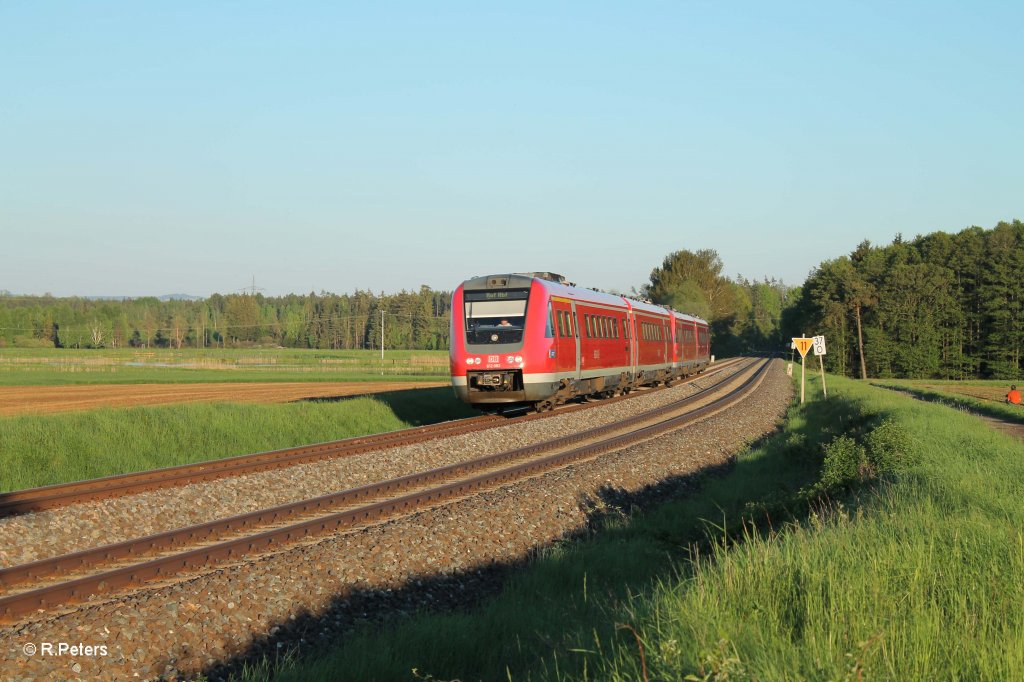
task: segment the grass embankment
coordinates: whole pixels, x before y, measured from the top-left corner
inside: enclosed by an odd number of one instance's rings
[[[67,349],[0,349],[0,386],[33,385],[152,383],[328,381],[444,380],[448,378],[448,351],[386,351],[383,361],[378,351],[365,350],[233,349],[111,349],[89,350]]]
[[[0,418],[0,492],[283,448],[393,430],[478,414],[455,399],[449,387],[384,393],[375,396],[336,400],[317,400],[285,404],[188,404],[170,407],[108,408],[68,414]]]
[[[701,490],[629,518],[605,518],[601,532],[552,548],[511,580],[502,594],[468,613],[416,615],[383,633],[367,627],[325,657],[313,660],[289,660],[277,669],[277,679],[412,679],[414,667],[420,679],[604,680],[735,679],[1013,679],[1024,667],[1024,516],[1024,447],[968,415],[848,380],[829,378],[830,398],[823,400],[811,381],[808,404],[792,408],[785,430],[741,455],[730,474],[706,480]],[[267,678],[267,662],[244,675],[249,679]]]
[[[990,390],[994,388],[1000,393],[1005,393],[1007,389],[1006,381],[980,383],[982,382],[964,384],[953,382],[927,382],[931,385],[949,386],[949,392],[919,386],[920,382],[904,381],[873,381],[872,384],[895,391],[902,391],[921,399],[946,405],[954,408],[977,413],[1012,422],[1024,423],[1024,406],[1012,405],[992,399],[981,398],[960,392],[975,387],[982,387]]]

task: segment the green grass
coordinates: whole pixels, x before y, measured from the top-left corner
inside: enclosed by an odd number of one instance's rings
[[[282,404],[189,404],[165,407],[109,408],[65,414],[0,418],[0,492],[270,450],[404,428],[477,414],[455,399],[450,387],[395,392],[341,400],[319,400]]]
[[[386,351],[382,362],[379,351],[360,350],[338,351],[281,349],[240,350],[236,349],[148,349],[88,350],[66,349],[0,349],[0,385],[42,385],[120,383],[185,383],[208,382],[405,380],[411,379],[443,380],[448,378],[448,351]]]
[[[837,377],[829,377],[830,398],[823,400],[814,379],[808,382],[808,404],[791,409],[786,429],[742,454],[728,475],[707,478],[701,489],[637,514],[598,518],[599,531],[548,549],[510,580],[502,594],[465,613],[422,613],[383,630],[365,626],[324,656],[291,659],[277,668],[275,680],[406,680],[415,678],[474,680],[639,680],[645,669],[650,680],[932,679],[1013,680],[1024,667],[1024,446],[964,413]],[[244,679],[267,679],[265,666]]]
[[[1024,423],[1024,407],[981,399],[955,392],[948,392],[925,388],[915,385],[919,382],[905,381],[872,381],[873,385],[893,390],[906,392],[920,399],[940,403],[954,408],[982,414],[1011,422]],[[969,383],[947,382],[940,385],[974,386],[982,386],[989,387],[996,385],[1005,391],[1007,384],[1003,381],[997,382],[973,382]],[[938,382],[927,382],[932,385]]]

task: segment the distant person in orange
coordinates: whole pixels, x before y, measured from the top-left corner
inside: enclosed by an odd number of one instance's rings
[[[1022,400],[1021,392],[1018,390],[1016,385],[1011,385],[1010,390],[1006,396],[1006,403],[1010,404],[1019,405],[1021,404]]]

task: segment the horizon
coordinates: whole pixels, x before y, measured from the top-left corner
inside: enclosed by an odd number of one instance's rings
[[[436,288],[426,284],[402,289],[382,290],[377,294],[371,289],[357,288],[347,291],[321,289],[306,292],[288,291],[277,293],[268,293],[253,280],[249,286],[229,291],[213,291],[202,295],[184,292],[157,294],[82,294],[70,293],[54,294],[48,291],[43,293],[16,292],[0,287],[0,298],[76,298],[101,301],[128,301],[146,298],[154,298],[162,301],[173,300],[207,300],[215,295],[225,296],[246,294],[249,289],[251,295],[260,295],[266,298],[277,298],[291,296],[347,296],[364,290],[375,296],[389,296],[418,291],[423,285],[436,292],[452,292],[465,280],[454,283],[450,288]],[[787,290],[801,287],[804,282],[790,282],[768,275],[753,277],[740,274],[729,276],[727,264],[724,272],[734,282],[740,277],[753,282],[769,281],[783,285]],[[970,225],[954,232],[941,230],[925,234],[917,234],[910,239],[899,232],[887,243],[870,242],[873,247],[888,246],[898,239],[910,243],[929,234],[940,232],[952,235],[967,229],[980,228],[986,230],[993,228],[976,225]],[[640,288],[650,280],[632,286],[627,290],[594,286],[582,283],[575,284],[580,287],[628,297],[640,295]],[[850,250],[824,259],[830,260],[849,255],[858,245],[853,245]],[[498,272],[468,274],[465,279],[469,279]],[[1022,219],[1017,218],[1007,218],[998,222],[1011,223]],[[821,263],[816,263],[809,272],[813,272]],[[571,276],[558,272],[571,281]]]

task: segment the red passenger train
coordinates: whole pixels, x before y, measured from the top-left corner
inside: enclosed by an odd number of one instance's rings
[[[460,399],[479,408],[498,411],[513,404],[533,404],[542,411],[576,396],[617,394],[638,386],[657,384],[702,371],[710,362],[709,331],[707,321],[662,307],[570,285],[562,277],[549,273],[525,273],[484,276],[464,281],[453,294],[450,360],[453,388]]]

